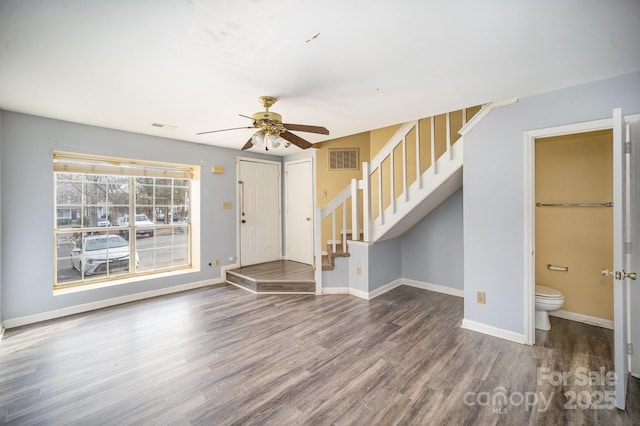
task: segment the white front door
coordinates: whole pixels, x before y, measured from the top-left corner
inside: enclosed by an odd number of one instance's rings
[[[625,409],[626,390],[629,370],[628,365],[628,355],[629,331],[636,329],[633,323],[629,324],[629,318],[636,315],[638,302],[636,289],[631,293],[631,287],[639,285],[632,281],[632,268],[637,268],[638,264],[633,264],[632,253],[632,228],[636,228],[640,222],[633,199],[637,197],[638,184],[631,181],[631,173],[634,167],[631,154],[631,139],[628,131],[632,126],[627,127],[621,109],[615,109],[613,115],[614,191],[613,210],[614,222],[614,366],[616,375],[615,398],[616,408]]]
[[[286,247],[287,259],[312,265],[313,257],[313,184],[312,163],[310,159],[303,161],[287,163],[285,167],[286,181],[286,203],[287,207],[286,216]]]
[[[238,164],[238,183],[240,243],[240,265],[248,265],[278,260],[281,256],[280,195],[280,163],[240,160]]]

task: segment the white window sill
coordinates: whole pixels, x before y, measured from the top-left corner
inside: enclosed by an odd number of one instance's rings
[[[181,269],[172,271],[157,273],[153,273],[128,277],[122,279],[98,282],[90,284],[83,284],[71,286],[65,288],[53,289],[53,295],[56,296],[63,295],[92,290],[115,286],[143,281],[159,279],[179,275],[200,272],[200,267],[193,267],[191,268]]]

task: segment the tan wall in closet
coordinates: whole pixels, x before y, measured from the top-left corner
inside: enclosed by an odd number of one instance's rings
[[[613,282],[611,277],[603,278],[600,272],[602,268],[613,269],[613,221],[612,208],[602,207],[536,207],[536,283],[561,291],[566,299],[562,310],[610,320],[613,320]],[[535,145],[535,167],[536,202],[549,203],[599,203],[612,201],[612,175],[613,171],[612,154],[612,130],[594,132],[538,139]],[[548,271],[546,264],[569,267],[569,272]]]

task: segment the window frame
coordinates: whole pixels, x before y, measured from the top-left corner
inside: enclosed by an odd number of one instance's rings
[[[200,166],[74,153],[59,151],[53,151],[53,190],[54,198],[53,221],[54,252],[53,261],[53,288],[55,293],[62,290],[92,288],[127,283],[164,276],[200,271],[200,261],[199,215],[200,209]],[[109,269],[112,261],[106,262],[107,273],[85,274],[84,266],[80,263],[79,279],[60,280],[59,271],[60,262],[70,261],[72,271],[76,272],[73,265],[73,251],[83,261],[85,238],[94,234],[103,235],[121,235],[127,240],[129,248],[128,269],[123,272],[115,268],[113,274]],[[107,177],[102,181],[107,187],[115,182],[128,190],[128,202],[120,207],[118,203],[112,211],[135,220],[127,222],[126,229],[116,225],[116,218],[110,218],[108,190],[104,193],[108,213],[106,226],[98,226],[100,218],[96,218],[96,225],[85,223],[85,212],[96,207],[84,197],[87,176]],[[66,175],[72,183],[71,175],[79,176],[78,181],[81,185],[79,202],[69,204],[78,211],[75,220],[80,220],[80,227],[64,227],[66,220],[60,221],[58,213],[65,210],[65,203],[59,204],[59,184],[61,175]],[[138,246],[138,232],[142,230],[151,229],[152,246],[142,249]],[[149,204],[138,204],[139,193],[143,187],[152,188]],[[151,263],[142,267],[137,264],[139,251],[151,253]],[[162,188],[170,195],[169,200],[159,204],[156,198],[156,188]],[[59,241],[74,242],[67,256],[58,251]],[[137,227],[135,217],[144,211],[151,223]],[[157,262],[156,257],[161,251],[170,252],[168,266]],[[156,223],[156,206],[164,211],[165,223]],[[175,253],[186,253],[185,262],[175,263]],[[182,194],[182,204],[174,204],[174,193]],[[159,231],[164,235],[168,233],[169,238],[164,238],[162,243],[158,237]],[[186,241],[176,243],[182,236],[186,234]],[[167,211],[172,221],[167,223]]]

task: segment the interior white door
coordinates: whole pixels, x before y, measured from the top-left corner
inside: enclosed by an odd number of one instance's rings
[[[615,396],[615,404],[617,408],[624,409],[625,405],[628,376],[628,326],[629,278],[627,274],[630,266],[630,257],[628,247],[631,243],[632,198],[630,180],[630,156],[626,151],[627,131],[621,109],[615,109],[613,113],[613,166],[614,194],[613,198],[614,236],[614,367],[616,375]]]
[[[239,169],[238,174],[240,237],[240,265],[248,265],[279,260],[281,256],[280,195],[280,163],[266,163],[241,160],[238,165]]]
[[[629,192],[631,199],[629,204],[631,209],[629,216],[630,221],[631,241],[631,250],[629,262],[629,267],[632,272],[640,272],[640,227],[640,172],[638,169],[640,166],[640,115],[636,115],[631,118],[628,123],[628,128],[630,148],[629,159]],[[629,317],[630,339],[632,346],[632,353],[630,359],[630,371],[633,376],[640,378],[640,283],[637,279],[629,282]]]
[[[310,159],[309,161],[286,163],[286,203],[287,207],[286,218],[286,247],[287,259],[312,265],[313,257],[313,185],[312,164]]]

